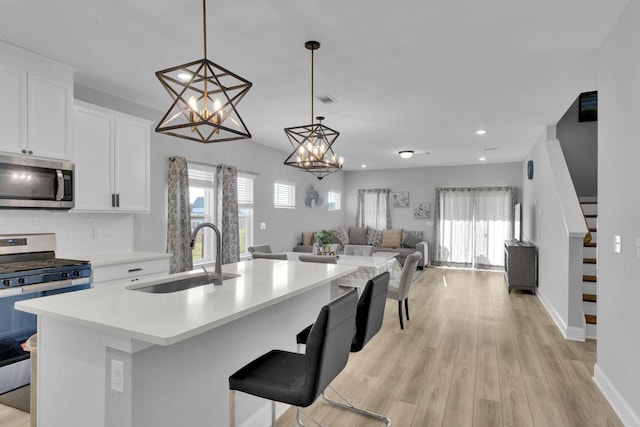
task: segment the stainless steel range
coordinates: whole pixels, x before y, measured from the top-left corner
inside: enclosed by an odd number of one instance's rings
[[[15,310],[14,303],[18,301],[89,288],[91,284],[91,264],[87,261],[55,258],[56,240],[54,233],[39,234],[0,235],[0,394],[27,384],[30,380],[29,353],[22,350],[20,345],[36,332],[37,326],[36,316]]]

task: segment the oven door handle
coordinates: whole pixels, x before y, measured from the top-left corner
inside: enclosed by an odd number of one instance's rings
[[[25,286],[21,288],[23,289],[22,293],[26,294],[44,291],[62,289],[72,287],[77,285],[80,283],[74,283],[74,280],[70,279],[66,280],[63,280],[44,283]]]
[[[0,298],[9,297],[13,296],[20,295],[22,294],[22,290],[17,287],[12,288],[0,289]]]

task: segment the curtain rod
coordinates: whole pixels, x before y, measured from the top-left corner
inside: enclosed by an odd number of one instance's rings
[[[215,167],[223,165],[221,164],[210,164],[198,162],[195,162],[187,160],[188,163],[202,165],[210,167]],[[260,173],[246,170],[238,169],[238,172],[258,176],[260,175]],[[179,156],[172,156],[168,158],[170,159],[168,160],[174,161]]]

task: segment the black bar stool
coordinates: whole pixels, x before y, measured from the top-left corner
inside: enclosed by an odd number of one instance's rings
[[[273,350],[257,358],[240,369],[229,377],[230,399],[230,426],[235,427],[235,392],[239,391],[263,398],[296,406],[296,420],[299,426],[303,425],[300,420],[300,408],[310,406],[317,397],[343,369],[347,362],[355,328],[356,310],[358,298],[356,290],[354,289],[323,306],[308,335],[306,350],[304,354],[279,350]],[[275,426],[275,404],[272,403],[272,426]]]
[[[380,329],[382,324],[390,277],[389,272],[384,272],[368,281],[358,302],[356,314],[356,330],[351,345],[350,352],[358,352],[363,349],[368,342],[375,336]],[[334,401],[328,398],[325,391],[322,392],[323,399],[330,405],[353,411],[386,422],[387,427],[391,427],[391,422],[389,418],[383,415],[379,414],[356,407],[349,400],[330,385],[328,387],[336,393],[346,404]],[[307,344],[309,335],[311,330],[314,325],[310,325],[296,336],[299,350],[301,344]]]

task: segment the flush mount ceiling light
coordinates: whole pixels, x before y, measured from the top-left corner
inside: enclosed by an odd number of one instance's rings
[[[412,157],[413,156],[415,152],[412,150],[402,150],[398,152],[400,156],[404,159],[408,159]]]
[[[486,130],[482,129],[480,129],[476,131],[477,136],[478,135],[482,135],[486,134]]]
[[[285,165],[291,166],[315,175],[320,180],[332,173],[342,169],[343,159],[337,157],[332,147],[340,133],[322,124],[323,116],[316,117],[318,123],[314,123],[314,51],[320,48],[320,43],[316,41],[307,41],[304,47],[311,51],[311,124],[302,126],[285,128],[284,130],[292,146],[293,151],[284,162]]]
[[[237,105],[251,88],[252,83],[207,59],[206,12],[206,0],[203,0],[203,24],[204,58],[199,60],[156,72],[157,77],[173,101],[170,107],[156,127],[157,132],[204,143],[228,141],[251,138],[251,135],[236,109]]]

